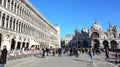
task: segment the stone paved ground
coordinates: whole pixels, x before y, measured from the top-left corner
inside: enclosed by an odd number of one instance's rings
[[[67,56],[65,55],[61,57],[55,56],[56,57],[50,56],[46,56],[46,58],[42,58],[39,56],[35,56],[19,59],[15,60],[11,60],[7,62],[6,67],[117,67],[119,66],[113,63],[107,62],[104,60],[104,54],[99,55],[95,55],[95,59],[93,63],[89,61],[89,56],[86,54],[80,54],[78,58],[77,58],[73,56],[74,57]]]

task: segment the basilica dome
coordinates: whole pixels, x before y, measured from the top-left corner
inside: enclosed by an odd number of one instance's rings
[[[103,30],[102,29],[102,28],[98,23],[97,21],[96,21],[91,28],[92,31],[93,29],[99,31]]]
[[[84,28],[81,30],[81,33],[88,33],[88,29]]]

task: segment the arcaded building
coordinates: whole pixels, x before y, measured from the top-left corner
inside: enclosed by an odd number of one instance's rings
[[[80,30],[76,29],[75,31],[75,35],[73,39],[70,43],[71,43],[70,46],[74,47],[78,47],[81,48],[79,47],[85,48],[93,46],[91,47],[95,48],[107,48],[107,47],[112,50],[120,49],[120,36],[119,29],[117,25],[112,26],[110,23],[106,32],[104,31],[103,30],[101,24],[100,26],[98,21],[95,21],[95,22],[91,27],[90,29],[82,28],[84,29]]]
[[[30,49],[32,47],[39,48],[43,48],[47,47],[54,46],[54,48],[60,47],[60,28],[59,26],[55,27],[52,25],[51,25],[49,21],[44,17],[32,6],[28,0],[0,0],[0,47],[2,50],[2,46],[5,45],[6,45],[8,50],[15,49],[23,49],[21,48],[25,47]]]

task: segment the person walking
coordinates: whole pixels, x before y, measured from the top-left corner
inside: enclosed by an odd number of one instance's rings
[[[70,48],[69,52],[70,52],[69,56],[72,56],[72,48]]]
[[[105,60],[107,60],[109,61],[109,49],[107,47],[105,50],[105,57],[106,55]]]
[[[3,46],[3,50],[0,52],[2,52],[0,58],[0,67],[5,67],[7,55],[7,51],[6,46]]]
[[[53,47],[53,51],[51,52],[53,52],[53,56],[55,56],[55,49]]]
[[[49,54],[49,48],[46,48],[47,57]]]
[[[61,56],[62,52],[62,49],[60,47],[58,50],[58,56],[61,57],[62,55]]]
[[[42,58],[45,58],[45,50],[46,49],[42,48]]]
[[[94,61],[94,57],[93,53],[92,48],[89,48],[89,52],[90,60],[92,63]]]
[[[76,58],[78,58],[78,48],[76,48],[75,51]]]

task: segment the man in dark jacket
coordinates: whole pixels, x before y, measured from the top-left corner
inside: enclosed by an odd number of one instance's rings
[[[45,58],[45,51],[46,51],[43,47],[42,49],[42,58]]]
[[[4,67],[4,64],[6,64],[7,52],[6,46],[3,46],[3,48],[0,61],[0,67]]]

